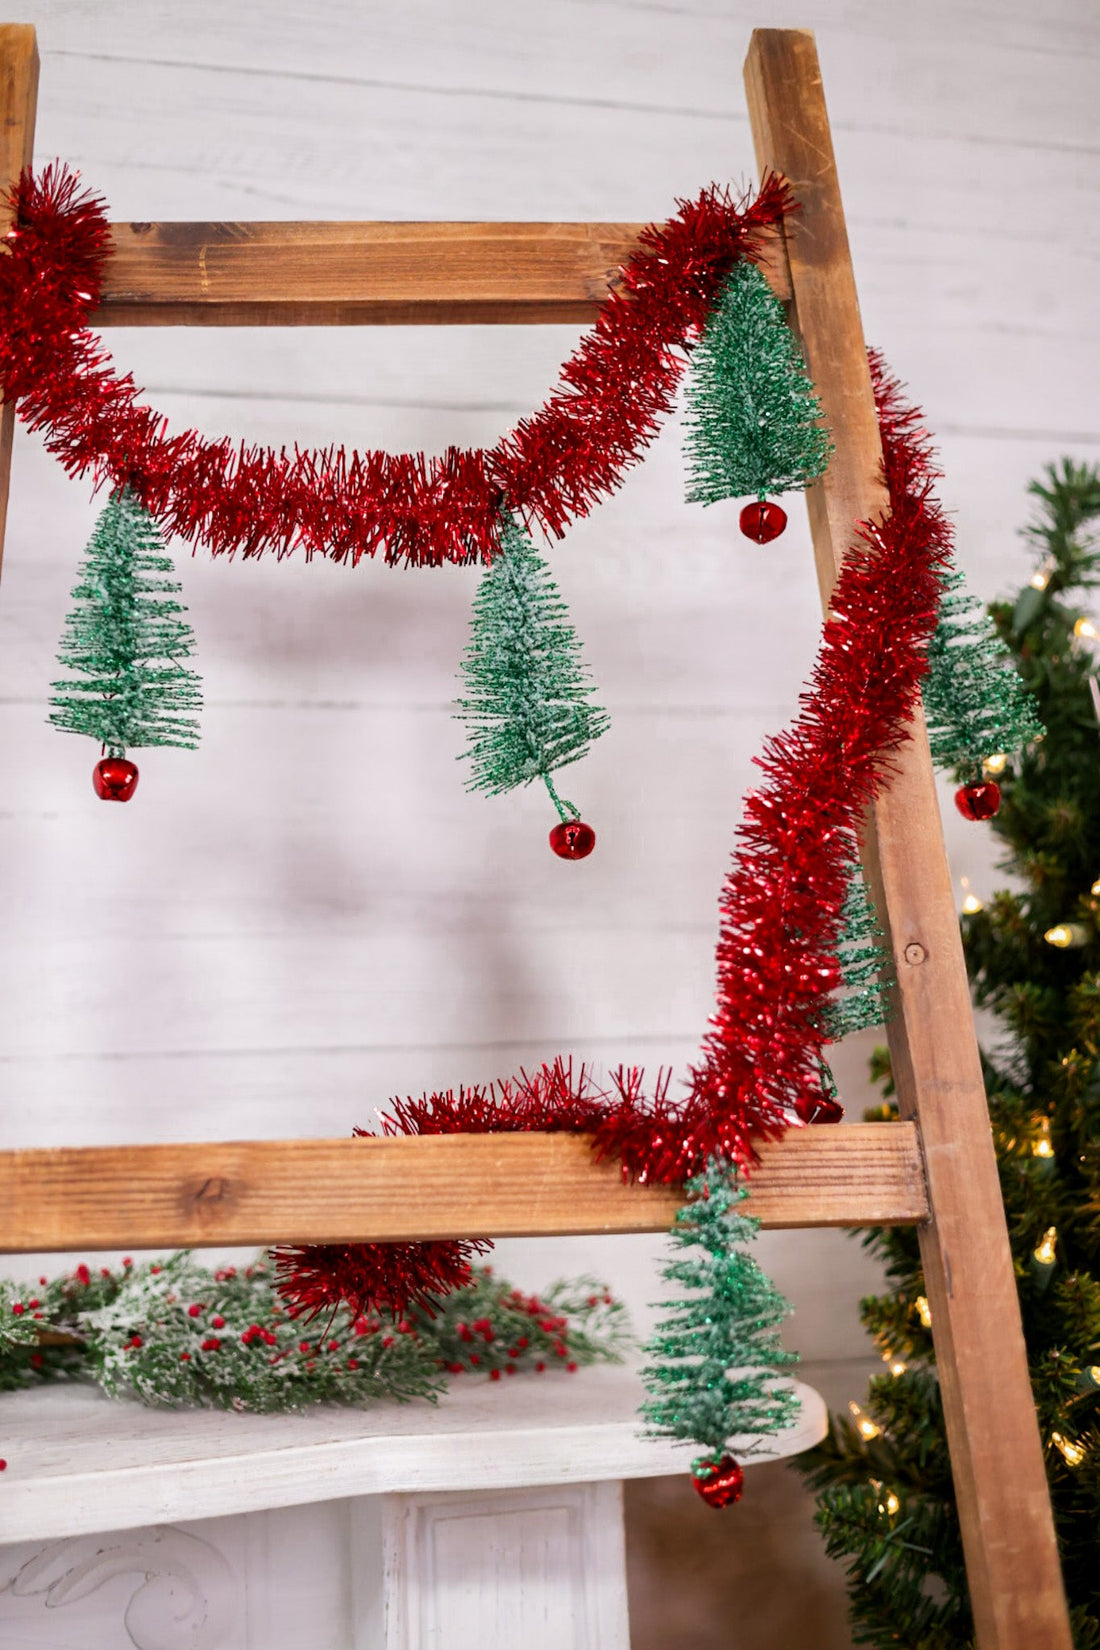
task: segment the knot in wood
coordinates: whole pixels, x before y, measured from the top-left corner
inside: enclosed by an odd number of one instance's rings
[[[924,962],[927,954],[923,946],[917,942],[911,942],[905,947],[904,954],[905,961],[911,965],[916,966]]]

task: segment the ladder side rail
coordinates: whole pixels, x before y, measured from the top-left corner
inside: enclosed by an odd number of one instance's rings
[[[28,25],[0,24],[0,195],[6,192],[32,160],[39,72],[39,61],[34,27]],[[14,407],[4,403],[0,408],[0,565],[3,559],[14,425]],[[6,235],[11,225],[11,214],[0,209],[0,240]]]
[[[891,935],[901,1009],[889,1031],[902,1116],[916,1118],[927,1174],[932,1219],[920,1227],[921,1250],[979,1650],[1070,1650],[1071,1638],[966,974],[926,734],[919,717],[888,789],[875,807],[867,860],[877,904]],[[792,317],[837,445],[828,473],[808,497],[817,568],[825,609],[856,523],[886,510],[879,437],[844,218],[814,38],[807,30],[757,30],[753,35],[744,71],[758,163],[787,175],[803,208],[786,226],[793,294]]]

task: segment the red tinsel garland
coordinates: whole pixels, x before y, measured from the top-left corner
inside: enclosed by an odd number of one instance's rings
[[[622,481],[671,409],[685,357],[734,262],[759,255],[754,236],[795,207],[787,184],[770,176],[750,203],[712,185],[663,225],[650,227],[575,353],[562,367],[559,386],[544,405],[488,451],[448,448],[443,455],[260,448],[190,432],[170,435],[164,417],[140,403],[132,377],[117,375],[102,340],[84,324],[99,300],[110,232],[103,204],[60,165],[37,177],[27,172],[11,194],[15,223],[0,262],[0,391],[74,477],[92,472],[96,483],[127,484],[167,531],[204,544],[215,554],[303,551],[355,562],[384,548],[386,562],[422,565],[492,559],[502,506],[556,536]]]
[[[837,582],[814,670],[793,725],[769,741],[759,762],[766,783],[747,797],[737,853],[721,892],[717,1007],[685,1100],[669,1099],[669,1073],[661,1072],[650,1096],[638,1068],[622,1069],[601,1089],[586,1068],[560,1059],[532,1075],[394,1102],[383,1120],[384,1132],[412,1134],[564,1129],[591,1134],[598,1154],[619,1156],[625,1173],[639,1180],[681,1183],[716,1155],[751,1170],[754,1138],[769,1137],[798,1122],[797,1103],[821,1091],[822,1007],[840,983],[836,952],[842,929],[841,914],[865,809],[889,777],[891,755],[906,741],[953,546],[953,531],[932,491],[936,470],[917,409],[907,406],[878,356],[871,363],[891,513],[886,521],[859,527]],[[290,1271],[283,1286],[293,1300],[299,1283]],[[339,1299],[339,1277],[328,1279],[332,1305]],[[304,1278],[317,1298],[316,1267]]]

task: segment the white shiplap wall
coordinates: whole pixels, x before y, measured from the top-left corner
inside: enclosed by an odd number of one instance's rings
[[[625,488],[552,554],[614,725],[569,784],[601,838],[591,861],[563,866],[547,851],[548,807],[536,793],[491,802],[462,793],[461,735],[448,715],[471,589],[470,574],[179,558],[208,696],[200,753],[145,753],[135,803],[106,809],[91,794],[92,747],[46,727],[45,703],[69,586],[96,509],[29,437],[17,436],[0,627],[0,855],[5,941],[0,959],[6,1144],[345,1132],[393,1093],[498,1075],[566,1049],[597,1062],[687,1062],[711,1007],[716,895],[755,750],[792,713],[820,620],[804,517],[763,553],[738,537],[735,506],[685,508],[677,430],[671,427]],[[75,162],[119,218],[664,218],[675,196],[753,170],[740,70],[752,25],[816,26],[868,333],[911,384],[940,436],[963,562],[983,595],[1020,580],[1026,562],[1015,538],[1028,477],[1059,451],[1096,456],[1096,80],[1100,19],[1088,2],[807,0],[793,13],[766,0],[341,0],[237,0],[25,0],[19,19],[38,23],[43,61],[37,156]],[[262,441],[423,447],[490,442],[544,395],[577,333],[551,329],[115,332],[115,354],[177,423]],[[765,1239],[765,1259],[800,1307],[791,1340],[839,1372],[861,1353],[854,1303],[873,1275],[843,1237],[786,1233]],[[510,1245],[504,1260],[531,1283],[586,1262],[607,1268],[645,1317],[655,1243],[643,1239]],[[948,816],[951,852],[983,893],[990,883],[988,836]],[[866,1041],[840,1056],[845,1091],[858,1116]]]

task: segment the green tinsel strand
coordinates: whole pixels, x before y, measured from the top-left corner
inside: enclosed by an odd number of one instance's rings
[[[189,713],[201,706],[200,678],[179,662],[193,653],[194,637],[181,604],[171,599],[181,588],[170,576],[173,570],[156,523],[126,488],[113,495],[97,523],[86,552],[59,649],[59,662],[74,678],[53,683],[51,723],[62,730],[88,735],[117,756],[136,746],[196,747],[199,723]]]
[[[760,269],[748,261],[736,265],[693,353],[686,392],[685,451],[688,467],[688,501],[706,504],[747,495],[759,496],[804,488],[824,473],[833,447],[828,431],[821,425],[822,410],[783,310]]]
[[[509,516],[503,517],[500,554],[483,576],[473,603],[470,642],[462,660],[462,677],[468,696],[458,699],[456,717],[468,724],[468,748],[462,755],[473,764],[467,788],[497,794],[542,778],[562,821],[579,818],[579,809],[558,795],[550,776],[554,770],[581,759],[610,723],[605,711],[587,702],[594,689],[580,660],[580,645],[568,618],[568,609],[528,534]]]
[[[842,935],[837,949],[842,981],[841,988],[826,1008],[824,1018],[825,1034],[828,1042],[837,1042],[852,1033],[883,1024],[890,1009],[883,990],[883,974],[889,962],[885,939],[863,879],[859,864],[854,867],[842,914]]]
[[[471,1283],[440,1301],[435,1316],[413,1309],[403,1319],[383,1314],[357,1318],[345,1309],[312,1324],[290,1318],[276,1290],[276,1271],[268,1260],[210,1271],[185,1251],[163,1260],[99,1273],[86,1268],[35,1287],[0,1280],[0,1391],[64,1380],[95,1382],[109,1395],[132,1397],[154,1407],[209,1407],[267,1413],[330,1403],[364,1406],[379,1400],[436,1399],[450,1375],[513,1372],[617,1361],[629,1340],[625,1310],[600,1282],[586,1278],[553,1286],[538,1297],[524,1295],[486,1268],[475,1270]],[[39,1344],[40,1329],[72,1336],[72,1345]]]
[[[799,1358],[782,1347],[777,1328],[792,1309],[744,1246],[755,1238],[760,1222],[736,1212],[746,1193],[727,1166],[712,1158],[704,1173],[685,1184],[690,1200],[678,1212],[670,1237],[683,1257],[667,1260],[661,1272],[666,1281],[686,1288],[686,1296],[670,1304],[645,1350],[654,1361],[641,1371],[649,1395],[641,1408],[651,1436],[692,1440],[706,1451],[693,1465],[695,1471],[720,1462],[732,1438],[757,1440],[737,1447],[739,1456],[754,1454],[761,1440],[795,1424],[800,1402],[791,1388],[774,1379]]]
[[[936,765],[971,780],[981,779],[983,759],[1000,751],[1010,758],[1018,755],[1043,732],[1036,705],[984,608],[965,590],[962,572],[953,571],[948,580],[948,592],[942,603],[939,623],[929,648],[929,670],[921,688],[932,756]]]

